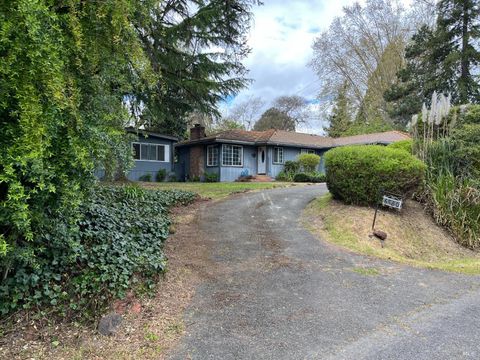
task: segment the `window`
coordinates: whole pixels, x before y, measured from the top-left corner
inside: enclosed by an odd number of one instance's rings
[[[312,149],[301,149],[301,154],[307,153],[308,154],[316,154],[316,151]]]
[[[211,146],[207,146],[207,166],[218,166],[218,147],[214,145],[209,145]]]
[[[134,153],[134,159],[139,160],[140,158],[140,144],[138,143],[134,143],[132,144]]]
[[[243,147],[238,145],[223,145],[222,150],[222,166],[242,166],[243,160]]]
[[[276,164],[283,164],[284,160],[283,148],[281,147],[274,147],[273,150],[273,163]]]
[[[159,144],[139,143],[133,143],[132,146],[134,153],[134,159],[138,160],[147,161],[151,161],[168,162],[168,145]]]

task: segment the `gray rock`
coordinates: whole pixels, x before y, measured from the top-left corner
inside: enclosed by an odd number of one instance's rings
[[[99,322],[98,327],[98,332],[103,335],[108,336],[115,334],[119,327],[122,322],[123,319],[121,315],[115,313],[111,313],[102,317]]]

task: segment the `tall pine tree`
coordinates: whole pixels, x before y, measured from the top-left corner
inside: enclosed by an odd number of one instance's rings
[[[347,92],[348,85],[344,83],[338,92],[334,101],[335,105],[329,118],[329,127],[325,129],[328,136],[333,137],[339,137],[344,135],[347,131],[352,122],[351,106],[348,99]]]
[[[241,61],[249,52],[247,44],[247,34],[250,24],[252,6],[258,4],[258,0],[171,0],[163,2],[152,10],[137,29],[155,72],[160,75],[156,91],[145,91],[141,87],[134,95],[131,104],[139,115],[140,123],[151,129],[179,136],[185,135],[188,114],[197,111],[214,117],[219,115],[217,104],[227,96],[235,94],[249,82],[245,77],[246,69]]]
[[[478,41],[480,38],[480,0],[443,0],[438,3],[439,14],[437,25],[437,36],[439,39],[440,50],[444,43],[450,52],[441,54],[442,67],[444,71],[444,75],[448,77],[453,77],[451,92],[457,103],[480,102],[480,89],[478,72],[474,75],[480,62],[480,51],[478,45]]]
[[[419,112],[423,102],[428,103],[434,91],[441,93],[450,93],[454,103],[480,102],[479,74],[480,55],[478,44],[480,37],[480,0],[441,0],[438,5],[438,16],[436,28],[432,30],[425,25],[417,31],[405,51],[406,65],[398,74],[399,81],[384,93],[385,100],[389,103],[390,114],[397,122],[404,123],[410,119],[411,115]]]

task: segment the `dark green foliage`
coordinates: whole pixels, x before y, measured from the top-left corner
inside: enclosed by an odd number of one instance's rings
[[[297,160],[300,165],[301,168],[304,172],[309,173],[316,171],[321,159],[319,155],[314,154],[310,154],[304,153],[306,154],[302,154],[298,155]]]
[[[257,0],[210,1],[181,0],[177,1],[162,1],[151,8],[149,13],[140,17],[140,23],[137,27],[143,46],[158,77],[154,91],[144,91],[143,87],[139,87],[133,96],[136,101],[132,104],[141,115],[141,122],[149,126],[151,130],[183,137],[187,126],[187,115],[195,111],[215,116],[219,115],[218,104],[227,97],[234,95],[249,82],[245,77],[246,69],[241,61],[249,52],[246,36],[250,27],[251,7],[257,4]]]
[[[294,119],[287,114],[275,108],[270,108],[264,112],[259,120],[254,124],[253,130],[258,131],[263,131],[271,129],[274,129],[290,131],[295,131],[296,124]]]
[[[151,182],[152,180],[152,174],[148,173],[146,174],[145,174],[139,177],[139,181],[147,182]]]
[[[344,135],[350,126],[352,122],[352,110],[347,95],[347,91],[348,87],[346,81],[338,92],[334,101],[335,105],[329,117],[329,125],[326,129],[328,137],[339,137]]]
[[[287,173],[286,171],[282,170],[282,172],[281,170],[277,176],[276,175],[276,180],[279,181],[283,181],[288,182],[293,181],[293,175],[294,177],[295,173]]]
[[[285,161],[283,171],[287,173],[294,173],[292,174],[299,172],[301,168],[301,164],[297,161],[287,160],[289,161]]]
[[[377,203],[381,192],[388,192],[406,196],[416,190],[423,178],[425,166],[421,161],[404,151],[383,146],[371,145],[367,146],[351,146],[341,147],[330,150],[325,154],[327,186],[334,197],[348,203],[362,205],[373,205]]]
[[[320,173],[316,172],[311,172],[313,173],[296,173],[293,177],[293,181],[296,182],[303,182],[318,183],[325,182],[326,178],[325,174]]]
[[[167,173],[168,172],[164,169],[160,169],[157,173],[156,177],[156,181],[158,182],[162,182],[166,179]]]
[[[206,182],[210,182],[210,183],[214,182],[218,182],[219,181],[219,177],[218,173],[208,173],[208,172],[204,174],[204,181]]]
[[[296,173],[293,177],[293,181],[296,182],[310,182],[310,175],[306,173]]]
[[[480,50],[478,47],[478,41],[480,38],[480,0],[441,0],[438,4],[438,10],[439,14],[437,22],[436,37],[439,44],[436,48],[436,52],[440,53],[439,59],[442,71],[439,75],[451,80],[452,89],[448,89],[458,103],[463,104],[469,102],[480,102],[480,85],[478,81],[478,72],[480,61]]]
[[[15,274],[15,264],[25,261],[36,267],[42,252],[52,247],[55,239],[62,243],[60,249],[76,246],[70,224],[74,223],[86,189],[90,188],[94,182],[93,171],[99,164],[108,164],[107,171],[116,164],[126,171],[131,161],[131,149],[122,126],[129,117],[124,105],[124,96],[140,83],[149,85],[150,69],[131,23],[135,15],[144,11],[149,2],[107,0],[103,1],[71,1],[59,11],[58,1],[26,0],[0,2],[0,253],[0,270],[3,279],[22,274]]]
[[[480,60],[480,52],[477,45],[480,38],[480,0],[466,0],[462,1],[450,0],[443,0],[438,3],[438,16],[435,31],[425,26],[418,30],[407,47],[405,53],[406,67],[398,72],[399,82],[393,85],[385,94],[385,99],[389,102],[391,115],[399,122],[405,124],[409,121],[412,115],[419,112],[423,102],[428,103],[434,91],[451,94],[455,103],[480,102],[480,87],[478,79],[478,75]]]
[[[435,37],[433,31],[424,25],[413,36],[411,41],[406,47],[405,52],[406,66],[397,73],[398,81],[389,89],[385,92],[384,97],[388,104],[390,115],[397,123],[404,125],[408,123],[413,115],[419,113],[423,102],[428,103],[434,91],[438,90],[445,91],[449,87],[444,78],[437,76],[438,66],[437,61],[433,59],[437,55],[434,50],[435,44]]]
[[[431,211],[436,221],[449,229],[461,245],[474,249],[480,248],[480,117],[480,105],[470,105],[453,108],[450,112],[448,122],[453,129],[444,136],[426,144],[424,154],[425,161],[427,165],[426,177],[424,184],[424,191],[421,198]]]
[[[148,280],[165,269],[166,260],[162,247],[169,233],[168,208],[176,204],[188,204],[196,198],[193,193],[181,191],[148,191],[136,186],[116,187],[99,186],[94,188],[88,196],[88,200],[81,208],[82,217],[75,226],[75,236],[64,237],[65,232],[72,233],[65,224],[65,219],[61,218],[51,222],[46,230],[31,241],[38,246],[48,241],[49,247],[42,247],[37,251],[35,263],[19,259],[12,265],[15,270],[0,286],[0,312],[4,314],[12,311],[53,305],[57,311],[65,315],[73,311],[88,310],[96,310],[112,297],[121,297],[138,277]]]
[[[388,148],[395,149],[399,149],[405,151],[410,154],[412,154],[412,150],[413,142],[412,140],[403,140],[401,141],[395,142],[388,145],[387,146]]]

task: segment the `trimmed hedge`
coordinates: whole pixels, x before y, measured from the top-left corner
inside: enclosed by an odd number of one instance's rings
[[[186,204],[191,202],[197,197],[194,193],[176,190],[168,191],[145,190],[137,186],[96,186],[81,207],[82,218],[75,224],[68,224],[59,219],[52,221],[57,225],[49,229],[38,238],[33,240],[39,244],[49,244],[37,254],[35,264],[28,262],[17,262],[12,265],[12,270],[0,286],[0,313],[4,314],[21,309],[41,308],[48,306],[62,315],[78,313],[88,309],[94,313],[111,298],[124,296],[127,289],[140,280],[147,283],[166,268],[166,258],[163,251],[163,244],[169,233],[169,224],[168,209],[175,204]],[[75,231],[75,237],[69,238],[63,236],[70,225]]]
[[[325,182],[326,178],[324,174],[313,172],[315,173],[298,173],[294,175],[293,180],[295,182],[305,182],[318,183]]]
[[[403,195],[411,195],[421,183],[424,176],[425,166],[420,160],[403,150],[395,149],[377,145],[359,145],[341,147],[330,150],[325,154],[327,185],[334,198],[341,200],[346,203],[362,205],[373,205],[377,203],[381,192],[388,192]]]

